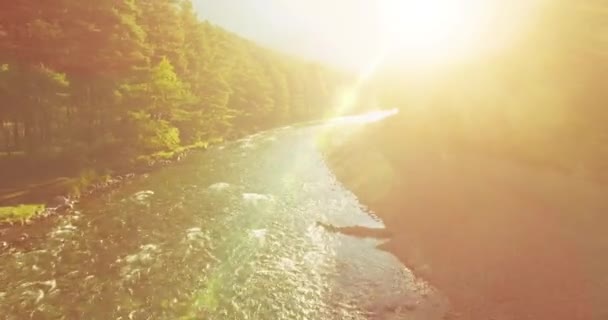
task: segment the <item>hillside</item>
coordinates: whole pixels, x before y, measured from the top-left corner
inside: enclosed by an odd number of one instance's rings
[[[101,172],[138,162],[148,162],[150,154],[160,158],[184,146],[200,146],[286,123],[319,118],[325,115],[325,108],[333,103],[335,90],[349,80],[346,76],[317,64],[304,61],[272,51],[197,18],[190,1],[174,0],[146,1],[88,1],[64,0],[59,3],[42,4],[37,1],[4,2],[0,7],[0,186],[9,187],[29,179],[52,178],[63,175],[78,175],[80,171],[92,167]]]

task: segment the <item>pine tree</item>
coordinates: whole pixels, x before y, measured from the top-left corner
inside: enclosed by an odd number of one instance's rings
[[[190,0],[107,0],[87,1],[65,0],[48,1],[20,0],[1,2],[0,8],[0,137],[6,149],[34,152],[42,150],[61,150],[89,161],[104,162],[116,159],[132,158],[142,154],[173,149],[183,143],[188,144],[231,137],[293,120],[313,117],[327,102],[327,94],[335,84],[335,79],[319,67],[312,69],[304,62],[264,49],[221,28],[199,20]]]
[[[141,11],[138,22],[146,34],[146,42],[152,50],[151,57],[151,61],[152,65],[156,65],[164,59],[168,59],[173,66],[176,72],[180,77],[184,77],[188,68],[185,50],[186,45],[185,38],[185,32],[182,17],[182,1],[178,0],[138,0],[138,5]]]

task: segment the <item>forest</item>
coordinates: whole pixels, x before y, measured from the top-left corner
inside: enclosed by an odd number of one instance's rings
[[[323,117],[324,107],[332,103],[335,90],[347,79],[345,75],[325,68],[318,64],[297,59],[264,48],[198,18],[190,0],[111,0],[89,1],[65,0],[46,2],[23,0],[3,2],[0,6],[0,156],[5,168],[12,166],[49,172],[48,167],[57,165],[57,171],[94,166],[111,168],[146,156],[237,137],[245,133],[293,122]]]
[[[0,2],[0,313],[8,319],[406,319],[462,320],[513,319],[608,320],[608,197],[608,0],[331,0],[327,1],[261,0],[212,0],[4,0]],[[291,56],[281,50],[322,62]],[[245,37],[247,26],[256,32]]]

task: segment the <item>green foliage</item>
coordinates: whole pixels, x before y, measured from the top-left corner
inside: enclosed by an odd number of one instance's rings
[[[34,218],[45,210],[45,205],[36,204],[34,205],[22,205],[15,207],[0,207],[0,223],[12,223],[19,222],[23,223],[28,221]]]
[[[105,175],[100,175],[96,170],[90,169],[84,169],[79,173],[78,177],[74,179],[70,182],[68,192],[69,195],[75,197],[79,197],[92,185],[98,182],[105,181],[108,177]]]
[[[206,143],[281,124],[323,116],[322,108],[331,104],[330,92],[347,79],[343,76],[260,47],[209,23],[200,22],[190,0],[162,0],[154,1],[114,0],[85,1],[63,0],[50,5],[31,0],[2,2],[0,8],[0,152],[11,154],[25,152],[30,156],[38,154],[55,154],[78,159],[78,163],[116,163],[159,152],[170,152],[185,144]]]
[[[176,128],[171,126],[169,122],[164,120],[155,120],[151,115],[141,111],[138,112],[133,112],[130,114],[133,125],[134,126],[135,138],[134,144],[142,154],[152,153],[164,150],[172,150],[180,146],[179,130]]]

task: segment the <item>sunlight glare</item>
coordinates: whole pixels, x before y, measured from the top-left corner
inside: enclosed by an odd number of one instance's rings
[[[355,115],[349,116],[345,116],[333,119],[326,124],[330,126],[337,125],[367,124],[377,122],[396,115],[399,113],[399,109],[393,108],[394,109],[382,110],[378,110],[372,111],[362,114]]]
[[[435,64],[442,63],[449,59],[451,60],[478,49],[479,35],[488,27],[492,1],[470,0],[381,0],[378,4],[378,16],[383,44],[393,53],[404,56],[416,63]]]

